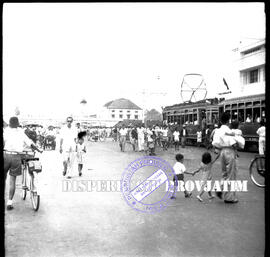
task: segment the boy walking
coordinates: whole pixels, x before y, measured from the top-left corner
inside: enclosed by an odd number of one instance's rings
[[[184,159],[184,157],[183,155],[179,153],[180,154],[176,154],[175,159],[176,157],[176,162],[174,166],[173,167],[174,170],[176,175],[173,180],[174,184],[174,188],[173,197],[172,195],[171,199],[176,199],[175,194],[176,189],[178,186],[178,181],[183,181],[184,183],[184,173],[188,174],[193,175],[193,173],[188,172],[187,173],[186,168],[183,163]],[[186,192],[188,191],[184,190],[185,197],[187,198],[191,196],[193,194],[190,192]]]

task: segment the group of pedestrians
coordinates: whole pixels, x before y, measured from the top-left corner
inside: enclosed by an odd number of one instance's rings
[[[237,203],[238,201],[236,196],[236,192],[231,188],[231,183],[226,182],[235,182],[237,178],[238,164],[238,157],[237,148],[244,148],[245,142],[244,138],[242,137],[241,130],[237,129],[238,123],[233,124],[232,129],[229,126],[230,115],[227,113],[223,113],[221,117],[221,124],[220,128],[216,128],[213,134],[213,139],[212,144],[217,150],[217,155],[213,160],[211,153],[208,151],[204,152],[202,155],[201,161],[198,169],[192,172],[186,170],[184,163],[184,157],[181,153],[176,154],[176,162],[174,166],[174,170],[176,175],[174,179],[174,188],[178,187],[178,181],[184,181],[184,174],[194,175],[197,173],[201,173],[201,189],[198,193],[197,198],[200,202],[204,201],[202,197],[205,191],[205,187],[207,182],[212,180],[212,166],[214,162],[218,159],[220,159],[221,165],[221,181],[220,179],[221,191],[216,191],[216,196],[221,199],[223,199],[225,203]],[[191,193],[184,190],[185,197],[190,197]],[[208,198],[213,199],[214,197],[210,191],[208,191]],[[223,191],[225,182],[229,188]],[[175,188],[174,193],[171,199],[175,199]]]
[[[117,137],[119,142],[120,150],[124,152],[125,151],[127,142],[131,144],[133,151],[147,152],[151,155],[155,155],[155,150],[157,146],[161,147],[165,152],[168,148],[174,144],[175,150],[179,150],[180,144],[184,148],[186,144],[186,139],[188,135],[188,132],[185,125],[183,125],[182,129],[177,128],[173,129],[167,126],[159,126],[145,127],[144,125],[134,126],[126,126],[122,125],[119,129],[115,129],[115,131],[118,135]]]

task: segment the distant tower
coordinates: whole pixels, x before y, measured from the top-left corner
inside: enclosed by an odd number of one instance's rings
[[[86,117],[86,113],[87,115],[86,111],[87,101],[84,99],[83,98],[80,102],[80,108],[81,106],[80,111],[80,117],[81,115],[80,120],[87,118]]]

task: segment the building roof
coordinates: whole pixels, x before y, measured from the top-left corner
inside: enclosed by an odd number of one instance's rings
[[[174,109],[183,108],[181,107],[190,108],[203,106],[210,105],[215,105],[219,103],[221,101],[225,99],[223,98],[210,98],[202,100],[201,100],[194,102],[190,102],[190,101],[178,104],[176,104],[171,106],[167,106],[163,109],[163,113],[165,111],[169,111]]]
[[[128,99],[120,98],[121,99],[117,99],[109,102],[104,105],[104,107],[107,107],[109,109],[128,109],[143,110],[135,104],[129,100]]]

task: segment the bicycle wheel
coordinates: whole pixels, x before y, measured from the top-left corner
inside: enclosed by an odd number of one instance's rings
[[[23,166],[22,177],[22,190],[21,194],[22,200],[25,200],[26,199],[27,191],[26,180],[25,175],[26,171],[23,169],[25,169]]]
[[[30,188],[30,196],[33,209],[36,211],[39,209],[40,201],[40,195],[37,195],[39,194],[35,191],[33,191],[33,178],[31,175]]]
[[[250,177],[253,183],[259,187],[265,187],[265,158],[264,156],[260,156],[258,157],[257,157],[253,160],[252,161],[250,165],[249,171],[250,173]]]

